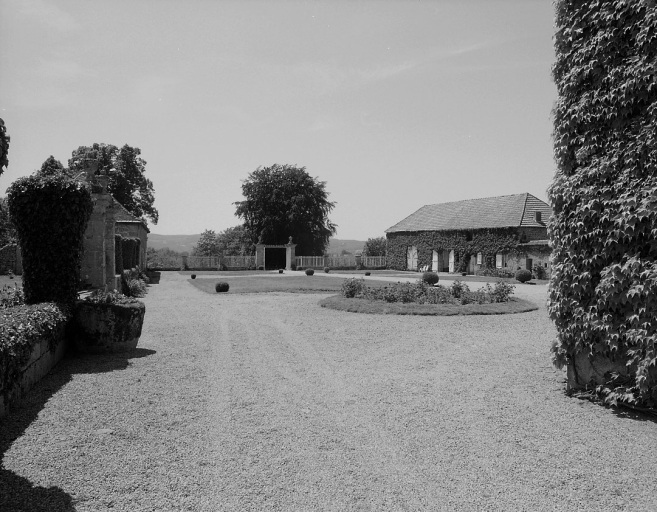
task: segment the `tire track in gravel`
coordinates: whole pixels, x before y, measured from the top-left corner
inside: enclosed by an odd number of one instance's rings
[[[222,304],[221,336],[214,357],[218,364],[213,387],[216,416],[224,419],[215,426],[216,441],[221,447],[224,488],[225,493],[236,498],[230,505],[244,507],[247,501],[253,510],[272,509],[303,510],[320,506],[325,510],[377,509],[385,506],[402,510],[428,506],[427,495],[433,503],[440,488],[419,471],[393,435],[381,424],[367,404],[368,398],[352,375],[346,375],[331,354],[323,354],[305,323],[289,321],[289,307],[281,307],[269,297],[265,300],[251,298],[248,303]],[[280,295],[277,300],[298,302],[298,297]],[[415,490],[419,487],[425,490],[420,496]],[[263,486],[262,480],[269,480],[269,486]],[[301,305],[303,317],[307,306]],[[231,480],[237,473],[240,481]]]

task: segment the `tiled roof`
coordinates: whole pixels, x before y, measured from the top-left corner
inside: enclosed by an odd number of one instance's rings
[[[387,229],[386,233],[411,231],[430,231],[516,227],[545,227],[548,219],[552,214],[552,210],[548,204],[527,193],[519,194],[426,205],[398,223]],[[536,212],[540,212],[540,222],[536,217]]]
[[[143,224],[147,231],[150,232],[145,221],[137,217],[128,211],[125,207],[115,200],[114,204],[115,222],[132,222],[139,223]]]

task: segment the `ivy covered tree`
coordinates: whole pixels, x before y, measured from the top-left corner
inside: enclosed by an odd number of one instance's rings
[[[81,146],[72,153],[72,157],[68,162],[71,173],[77,174],[85,170],[87,160],[94,160],[98,162],[98,169],[97,174],[108,176],[108,189],[114,198],[131,213],[139,218],[148,217],[153,224],[157,224],[159,215],[158,211],[154,206],[154,190],[153,183],[145,177],[146,163],[140,156],[141,152],[139,148],[124,145],[120,149],[113,145],[95,143],[91,146]]]
[[[193,246],[192,253],[193,256],[200,256],[205,257],[214,256],[218,256],[219,254],[217,246],[217,238],[216,234],[214,230],[205,230],[201,235],[197,244],[198,245]]]
[[[363,247],[362,254],[365,256],[385,256],[386,254],[387,241],[385,237],[377,237],[375,238],[368,238]]]
[[[552,349],[556,366],[571,365],[581,355],[603,357],[625,363],[629,374],[624,381],[610,379],[600,384],[599,390],[609,402],[657,406],[657,174],[657,81],[655,63],[657,59],[657,9],[653,0],[622,1],[560,0],[556,2],[555,66],[552,71],[559,95],[554,110],[554,154],[558,169],[548,193],[555,213],[548,226],[553,249],[552,274],[549,292],[549,312],[557,327],[558,341]]]
[[[251,255],[255,254],[255,247],[254,242],[250,234],[243,225],[239,225],[227,229],[216,235],[217,247],[218,254],[229,256]]]
[[[265,244],[286,244],[290,236],[297,245],[296,253],[300,255],[323,255],[331,236],[336,233],[336,225],[331,222],[328,217],[335,204],[329,201],[325,184],[310,176],[303,167],[275,164],[269,167],[260,167],[249,175],[242,185],[243,201],[236,202],[236,215],[244,221],[244,226],[254,239]]]

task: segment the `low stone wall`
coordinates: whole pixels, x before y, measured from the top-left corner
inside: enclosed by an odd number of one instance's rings
[[[60,335],[61,339],[52,351],[49,347],[49,341],[46,339],[42,340],[34,345],[29,361],[23,368],[21,378],[8,389],[0,388],[0,418],[6,415],[10,407],[17,402],[62,359],[66,351],[68,343],[64,335],[64,328],[62,327]]]

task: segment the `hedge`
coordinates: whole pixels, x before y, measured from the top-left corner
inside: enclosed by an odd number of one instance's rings
[[[0,387],[5,390],[9,390],[19,378],[23,367],[28,363],[34,346],[44,340],[48,340],[50,350],[54,349],[63,338],[64,329],[69,319],[68,310],[54,303],[42,303],[34,305],[23,305],[0,309]]]
[[[610,378],[599,391],[605,392],[610,400],[655,407],[657,403],[657,351],[657,175],[657,95],[655,63],[657,56],[657,9],[653,1],[585,1],[561,0],[556,3],[555,65],[552,71],[559,95],[554,110],[554,153],[558,168],[548,194],[554,211],[549,226],[553,255],[548,310],[557,327],[558,339],[553,348],[553,361],[558,368],[572,363],[576,354],[581,353],[627,362],[631,381],[620,384]]]
[[[23,281],[26,302],[30,304],[45,302],[73,303],[76,299],[80,284],[80,261],[82,250],[83,236],[93,208],[91,193],[87,184],[73,179],[61,173],[46,176],[37,173],[28,177],[20,178],[11,184],[7,191],[7,199],[10,215],[15,226],[22,253]]]

